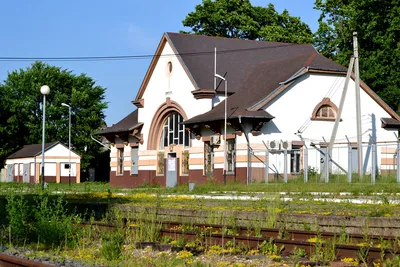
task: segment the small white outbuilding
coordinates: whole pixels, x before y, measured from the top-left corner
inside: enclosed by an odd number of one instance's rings
[[[70,175],[72,183],[80,183],[80,163],[81,157],[76,153],[72,151],[70,153],[68,148],[59,142],[45,144],[44,149],[44,182],[68,183]],[[42,155],[42,144],[32,144],[30,145],[26,145],[21,149],[10,155],[6,160],[6,181],[11,182],[40,183]],[[71,173],[69,176],[69,170]]]

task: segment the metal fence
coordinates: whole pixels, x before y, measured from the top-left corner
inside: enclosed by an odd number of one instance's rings
[[[359,172],[361,168],[362,177],[370,177],[371,183],[375,183],[378,176],[390,175],[396,177],[398,183],[400,183],[400,150],[399,142],[376,142],[372,143],[364,143],[362,147],[363,157],[363,163],[359,169],[358,158],[358,151],[357,146],[351,143],[347,144],[335,144],[329,154],[328,147],[318,145],[297,147],[282,150],[259,149],[250,149],[252,157],[252,170],[251,175],[252,181],[259,181],[263,180],[267,183],[273,181],[281,181],[286,182],[293,177],[303,177],[305,182],[309,181],[310,177],[315,178],[323,182],[328,182],[333,178],[340,176],[347,176],[347,182],[350,183],[360,179]]]

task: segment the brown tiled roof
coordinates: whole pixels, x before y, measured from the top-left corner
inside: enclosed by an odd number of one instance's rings
[[[199,89],[213,89],[214,59],[214,48],[217,47],[217,73],[225,77],[228,83],[228,93],[234,94],[228,97],[228,118],[247,117],[273,119],[272,115],[263,110],[255,110],[250,108],[265,98],[302,68],[335,72],[346,72],[346,68],[318,54],[312,45],[304,44],[295,44],[259,41],[254,41],[216,37],[171,33],[165,34],[173,47],[179,55],[188,73],[193,79]],[[210,111],[185,121],[185,125],[205,121],[219,120],[224,118],[224,103],[222,102]],[[224,93],[224,82],[219,80],[217,92]]]
[[[14,153],[7,157],[7,159],[26,158],[33,157],[41,154],[42,152],[42,144],[32,144],[30,145],[26,145],[22,148]],[[44,147],[45,151],[46,151],[51,148],[60,143],[58,142],[54,142],[52,143],[46,143]]]
[[[217,73],[225,77],[228,81],[228,92],[235,93],[244,86],[244,82],[246,78],[255,68],[259,63],[288,59],[302,55],[307,54],[310,62],[309,66],[318,69],[342,71],[346,69],[342,66],[321,56],[315,56],[315,58],[310,60],[310,56],[314,54],[317,55],[315,50],[312,45],[257,41],[208,36],[173,33],[165,33],[169,41],[179,55],[188,71],[197,85],[198,89],[213,89],[214,61],[214,48],[217,48]],[[223,82],[219,83],[218,91],[223,93],[224,87]],[[266,73],[263,78],[271,77]],[[308,62],[304,61],[303,65]]]
[[[98,133],[96,134],[101,135],[115,133],[119,133],[131,131],[140,126],[144,123],[138,123],[138,109],[137,109],[131,113],[117,123],[113,125]]]
[[[228,118],[236,118],[240,116],[245,117],[262,117],[272,119],[272,115],[261,109],[250,111],[249,108],[258,103],[264,98],[269,95],[283,83],[292,77],[298,71],[305,67],[319,69],[323,69],[323,62],[327,66],[331,66],[331,61],[324,58],[320,55],[314,52],[301,54],[280,59],[267,61],[257,64],[245,79],[240,89],[236,93],[229,97],[227,101],[228,107]],[[224,117],[224,103],[222,102],[210,111],[185,121],[185,124],[188,124],[211,120],[222,120]],[[332,67],[338,66],[335,62]],[[341,71],[346,70],[342,67]],[[230,83],[228,79],[228,88]],[[339,69],[334,70],[339,72]],[[309,64],[307,67],[305,63]]]

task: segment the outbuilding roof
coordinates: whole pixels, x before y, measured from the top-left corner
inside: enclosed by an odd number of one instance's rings
[[[7,159],[26,158],[33,157],[41,154],[42,152],[42,144],[29,144],[31,145],[26,145],[22,148],[14,153],[7,157]],[[44,150],[46,151],[60,143],[58,142],[54,142],[52,143],[46,143],[44,146]]]

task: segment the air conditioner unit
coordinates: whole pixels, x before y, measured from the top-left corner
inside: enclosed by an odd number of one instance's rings
[[[220,143],[220,136],[218,135],[212,135],[214,136],[210,136],[210,145],[219,145]]]
[[[281,148],[284,150],[292,150],[292,145],[291,141],[282,141],[281,144]]]
[[[280,142],[276,140],[271,140],[273,141],[269,141],[269,149],[272,150],[279,150],[280,148]]]

